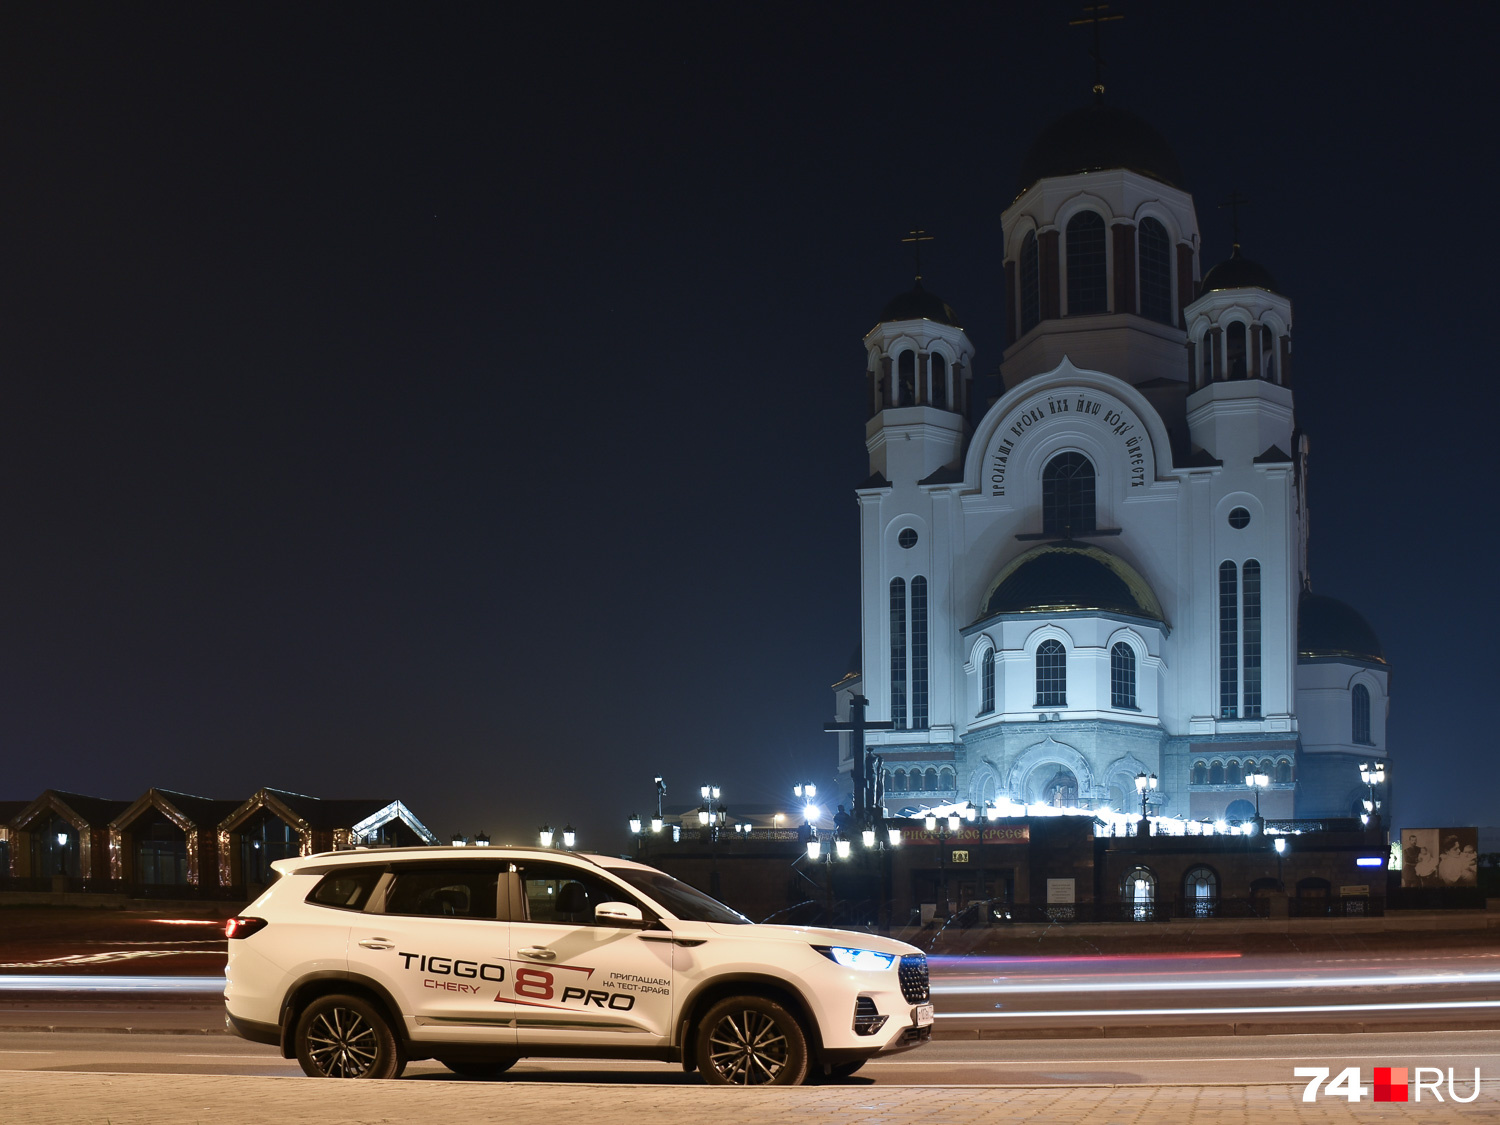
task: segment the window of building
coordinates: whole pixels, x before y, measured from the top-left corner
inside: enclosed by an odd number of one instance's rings
[[[913,406],[916,402],[916,354],[908,349],[900,353],[897,363],[898,381],[898,392],[896,406]]]
[[[1189,869],[1185,874],[1183,882],[1183,898],[1187,915],[1191,917],[1208,917],[1216,914],[1219,889],[1219,881],[1216,873],[1212,868],[1205,865],[1199,865]]]
[[[1153,917],[1156,882],[1156,878],[1151,870],[1145,867],[1137,867],[1126,874],[1122,881],[1121,898],[1128,906],[1130,919],[1146,921]]]
[[[1060,642],[1054,639],[1046,639],[1039,645],[1036,654],[1036,707],[1066,706],[1066,650]]]
[[[1020,258],[1020,312],[1021,334],[1028,332],[1040,322],[1039,254],[1037,238],[1035,232],[1029,232],[1023,241]]]
[[[1224,784],[1224,769],[1221,762],[1214,761],[1210,767],[1209,776],[1209,784],[1214,785],[1220,785]]]
[[[1137,709],[1136,696],[1136,658],[1133,648],[1125,642],[1118,642],[1111,648],[1111,707],[1126,709]]]
[[[981,691],[980,714],[991,714],[995,709],[995,654],[993,649],[987,649],[983,658],[981,666]]]
[[[907,790],[907,776],[904,770],[899,769],[894,772],[893,778],[892,791],[899,792],[903,792]]]
[[[905,582],[902,578],[891,580],[889,609],[890,619],[890,665],[891,719],[895,729],[905,729],[907,724],[907,634]]]
[[[1091,533],[1096,529],[1095,490],[1095,470],[1087,457],[1077,452],[1066,452],[1053,457],[1043,469],[1042,485],[1043,533],[1068,537]]]
[[[1262,325],[1259,329],[1261,336],[1261,378],[1271,382],[1277,382],[1276,341],[1270,326]]]
[[[940,771],[939,784],[941,790],[945,792],[951,791],[955,789],[956,785],[954,772],[950,769],[945,768]]]
[[[1231,527],[1237,530],[1241,530],[1248,526],[1251,518],[1249,511],[1243,507],[1236,507],[1228,514],[1228,521]]]
[[[1277,783],[1289,783],[1293,781],[1293,766],[1290,760],[1283,758],[1276,763],[1274,778]]]
[[[1367,687],[1362,684],[1355,684],[1351,692],[1352,706],[1352,723],[1353,741],[1357,744],[1371,745],[1370,696]]]
[[[1140,316],[1171,325],[1176,320],[1172,304],[1171,267],[1171,250],[1169,236],[1164,226],[1154,218],[1148,217],[1143,219],[1138,229],[1138,246],[1140,301]]]
[[[1067,294],[1069,315],[1082,315],[1107,312],[1107,287],[1106,230],[1104,218],[1094,211],[1081,211],[1070,220],[1066,228],[1067,246]]]
[[[928,729],[928,625],[927,580],[920,575],[911,579],[911,709],[912,729],[923,730]]]
[[[914,529],[906,528],[901,531],[898,536],[898,543],[901,548],[905,549],[909,549],[915,546],[918,541],[918,534]]]
[[[1230,324],[1226,332],[1226,369],[1230,380],[1244,380],[1247,376],[1247,336],[1246,327],[1243,322],[1235,321]]]
[[[1225,784],[1230,785],[1239,785],[1243,784],[1243,777],[1239,761],[1230,761],[1226,769]]]
[[[1220,719],[1234,719],[1238,717],[1238,595],[1237,569],[1234,563],[1225,560],[1219,570],[1219,607]]]
[[[1196,785],[1202,785],[1207,783],[1207,766],[1204,761],[1200,760],[1194,763],[1191,776],[1191,784]]]
[[[1257,560],[1250,559],[1245,562],[1242,573],[1243,591],[1243,643],[1242,647],[1243,703],[1243,716],[1247,719],[1260,719],[1262,712],[1261,671],[1261,568]]]
[[[1215,376],[1215,357],[1214,336],[1213,329],[1205,331],[1198,345],[1201,357],[1201,364],[1202,382],[1206,384],[1213,381]]]
[[[925,772],[923,779],[924,789],[929,792],[935,792],[938,788],[938,777],[935,768],[928,768]]]
[[[949,398],[947,388],[947,368],[945,359],[941,354],[935,353],[930,356],[931,380],[931,396],[929,401],[939,409],[949,409]]]

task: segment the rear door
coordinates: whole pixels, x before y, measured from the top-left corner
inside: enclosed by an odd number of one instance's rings
[[[516,1032],[499,999],[510,981],[508,925],[500,919],[500,878],[510,865],[499,861],[444,860],[394,864],[373,912],[361,916],[349,938],[350,970],[379,982],[399,1003],[410,1035],[415,1039],[511,1046]]]
[[[671,932],[596,919],[594,909],[603,902],[624,902],[638,907],[651,919],[643,902],[593,868],[556,861],[517,860],[513,885],[511,935],[513,975],[502,990],[517,1023],[519,1051],[553,1048],[654,1047],[667,1043],[675,1012]]]

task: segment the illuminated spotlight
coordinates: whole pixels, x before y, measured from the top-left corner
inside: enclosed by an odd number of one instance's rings
[[[1125,1016],[1148,1017],[1183,1015],[1316,1014],[1323,1013],[1500,1009],[1500,1000],[1478,1000],[1474,1001],[1456,1001],[1371,1004],[1261,1006],[1198,1008],[1106,1009],[998,1012],[992,1011],[938,1013],[940,1019],[996,1019]]]
[[[811,821],[818,819],[820,816],[820,809],[818,805],[809,803],[804,807],[804,816],[806,820]]]

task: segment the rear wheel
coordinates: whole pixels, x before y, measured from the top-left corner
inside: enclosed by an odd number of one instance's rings
[[[807,1038],[798,1020],[783,1006],[762,996],[730,997],[712,1006],[699,1024],[695,1047],[697,1066],[707,1083],[715,1085],[793,1085],[805,1082],[808,1070]]]
[[[398,1078],[406,1065],[400,1044],[385,1017],[371,1002],[359,996],[335,994],[320,997],[307,1006],[297,1022],[294,1037],[297,1058],[305,1074],[314,1077],[372,1079]]]
[[[475,1079],[496,1079],[515,1065],[517,1059],[511,1058],[482,1061],[469,1060],[465,1061],[441,1059],[437,1060],[452,1072],[463,1077]]]

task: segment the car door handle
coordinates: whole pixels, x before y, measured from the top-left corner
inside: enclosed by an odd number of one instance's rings
[[[394,948],[394,943],[382,938],[373,938],[371,939],[362,940],[357,943],[360,947],[375,950],[388,950]]]
[[[548,961],[555,960],[556,954],[554,951],[545,947],[533,946],[518,951],[520,956],[526,957],[531,959]]]

